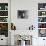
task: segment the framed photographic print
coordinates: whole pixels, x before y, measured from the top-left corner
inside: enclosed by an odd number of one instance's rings
[[[27,12],[29,11],[25,10],[17,10],[17,18],[20,19],[28,19],[28,15]]]

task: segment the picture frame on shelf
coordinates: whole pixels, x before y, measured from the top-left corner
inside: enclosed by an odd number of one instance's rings
[[[46,37],[46,29],[40,29],[37,31],[39,31],[38,35],[40,36],[38,37]]]

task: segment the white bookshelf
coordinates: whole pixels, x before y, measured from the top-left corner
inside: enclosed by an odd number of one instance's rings
[[[6,30],[7,32],[5,32],[5,36],[7,34],[7,36],[6,36],[8,38],[8,24],[9,23],[8,20],[9,18],[8,18],[8,3],[0,3],[0,25],[2,26],[0,27],[2,29],[1,31],[3,30]],[[5,29],[2,28],[4,23],[4,27],[5,27]],[[5,7],[5,6],[7,6]],[[6,8],[7,7],[7,8]],[[1,32],[0,33],[1,33]],[[3,32],[4,33],[4,32]]]
[[[0,32],[0,35],[1,37],[0,37],[0,45],[8,45],[8,24],[9,22],[8,21],[2,21],[4,17],[4,19],[6,18],[8,20],[9,18],[8,15],[5,15],[5,13],[3,13],[3,15],[1,15],[1,12],[8,12],[8,10],[2,9],[3,7],[1,7],[1,4],[2,4],[2,6],[3,6],[3,4],[8,4],[8,0],[7,1],[6,0],[4,1],[4,0],[0,0],[0,7],[2,8],[0,9],[0,28],[3,29],[3,31],[1,30],[0,31],[2,31],[4,34],[1,35],[1,32]],[[7,25],[7,28],[4,26],[5,27],[5,29],[2,28],[2,26],[1,25],[5,24],[4,25]],[[1,40],[2,38],[3,40]],[[4,6],[5,7],[5,6]],[[6,13],[7,14],[7,13]],[[6,29],[6,30],[5,29]],[[5,30],[5,31],[4,30]],[[4,31],[4,32],[3,31]],[[4,33],[5,32],[5,33]],[[5,35],[4,34],[5,34]],[[7,35],[6,34],[7,34]],[[3,35],[3,36],[2,36]]]
[[[38,33],[39,34],[39,37],[46,37],[45,33],[46,33],[46,3],[40,3],[38,4],[38,31],[39,33]],[[42,34],[41,32],[44,32],[44,34]],[[41,9],[42,8],[42,9]],[[45,31],[45,32],[44,31]]]
[[[37,10],[40,11],[46,11],[46,9],[42,10]]]

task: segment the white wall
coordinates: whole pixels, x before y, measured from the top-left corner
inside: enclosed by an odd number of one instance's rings
[[[36,32],[36,34],[33,33],[34,35],[33,36],[34,36],[34,38],[33,38],[33,46],[41,46],[39,45],[40,44],[42,43],[43,44],[43,40],[41,40],[42,38],[38,38],[38,30],[37,30],[37,27],[38,27],[38,18],[37,17],[38,17],[38,3],[45,3],[46,2],[46,0],[11,0],[11,22],[15,24],[17,29],[15,32],[20,32],[21,29],[21,32],[23,32],[24,33],[25,30],[25,33],[28,33],[26,32],[29,26],[33,24],[35,26],[35,30],[34,31]],[[24,19],[22,20],[17,18],[17,10],[28,10],[29,12],[28,12],[28,16],[30,17],[28,19]],[[35,37],[36,35],[37,37]],[[24,30],[22,31],[22,30]],[[29,31],[29,30],[28,30]],[[39,44],[38,43],[39,43]]]
[[[12,21],[16,26],[17,30],[16,29],[15,35],[17,31],[18,35],[19,34],[21,33],[22,34],[27,34],[27,31],[30,32],[26,29],[29,29],[27,28],[33,24],[34,25],[36,30],[35,31],[37,32],[37,2],[30,0],[11,0],[11,21],[12,19],[11,23]],[[29,18],[27,19],[17,19],[17,10],[28,10],[29,11],[28,14]],[[37,33],[36,34],[35,36],[37,36]],[[29,32],[28,34],[30,34]],[[32,4],[32,2],[33,2],[33,3]],[[35,33],[34,32],[34,34],[35,34]],[[14,40],[13,39],[13,41],[14,41]]]
[[[31,25],[35,25],[36,28],[36,25],[35,22],[37,23],[37,16],[36,15],[37,15],[37,10],[36,10],[37,9],[37,4],[36,4],[37,2],[36,3],[32,1],[28,0],[26,1],[26,0],[15,0],[15,1],[12,1],[13,4],[11,4],[12,6],[11,6],[11,15],[13,16],[11,18],[13,23],[14,22],[16,26],[16,28],[17,30],[27,30],[29,28],[29,26],[31,26]],[[28,12],[28,19],[19,19],[17,18],[17,10],[27,10],[30,11]],[[32,5],[34,3],[34,5]],[[14,3],[13,2],[14,2]],[[32,2],[33,2],[33,3]],[[33,8],[32,7],[33,7]],[[35,21],[36,20],[36,21]]]

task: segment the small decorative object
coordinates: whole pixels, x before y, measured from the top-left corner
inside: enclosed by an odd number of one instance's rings
[[[8,6],[5,6],[5,10],[8,10]]]
[[[46,3],[38,3],[38,10],[45,10],[46,8]]]
[[[45,40],[44,38],[43,40]]]
[[[0,16],[8,16],[8,11],[0,11]]]
[[[44,8],[40,8],[40,10],[44,10]]]
[[[39,22],[38,27],[39,28],[46,28],[46,24],[44,23],[45,24],[40,24]]]
[[[8,37],[8,23],[0,23],[0,35],[5,35],[5,37]]]
[[[29,26],[29,30],[34,30],[35,27],[32,25],[33,26]]]
[[[45,15],[45,12],[42,12],[42,15]]]
[[[0,5],[0,9],[1,11],[1,7]]]
[[[46,29],[39,29],[39,36],[42,37],[46,37]]]
[[[11,24],[11,30],[16,30],[16,26],[12,23]]]
[[[0,23],[0,29],[3,30],[8,30],[8,24],[6,23]]]
[[[46,10],[46,5],[45,8]]]
[[[46,22],[46,17],[38,17],[38,21],[41,22]]]
[[[7,19],[9,18],[5,17],[0,17],[0,22],[7,22]]]
[[[6,22],[7,22],[8,17],[7,20],[5,17],[3,21]]]
[[[42,18],[38,18],[38,21],[41,22],[42,20]]]

